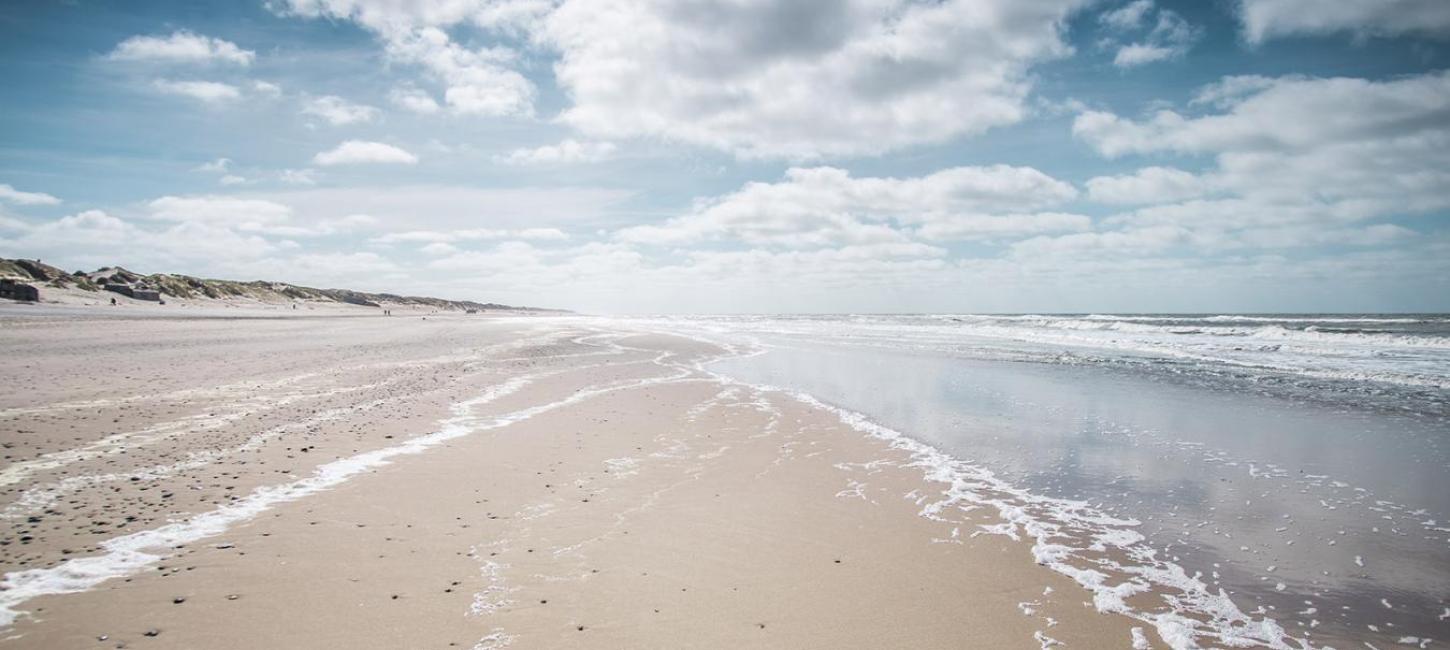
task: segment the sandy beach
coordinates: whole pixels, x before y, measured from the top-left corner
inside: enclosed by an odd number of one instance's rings
[[[833,413],[785,394],[732,383],[703,370],[700,363],[732,353],[697,340],[614,328],[580,319],[476,316],[296,316],[282,312],[139,318],[101,310],[32,312],[16,307],[0,315],[8,389],[0,409],[5,435],[0,544],[6,648],[103,647],[520,647],[1126,647],[1159,640],[1150,626],[1092,608],[1092,595],[1068,578],[1035,564],[1028,540],[973,533],[1000,521],[994,510],[931,509],[944,499],[945,484],[927,480],[909,451],[865,435]]]

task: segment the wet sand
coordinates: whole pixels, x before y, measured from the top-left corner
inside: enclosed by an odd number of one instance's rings
[[[722,382],[697,366],[728,351],[680,337],[615,330],[586,320],[465,316],[218,318],[96,318],[83,311],[23,316],[0,310],[0,371],[12,388],[0,396],[5,463],[0,466],[0,602],[14,613],[0,646],[21,648],[466,647],[1048,647],[1133,647],[1135,620],[1095,611],[1089,594],[1066,577],[1034,564],[1029,542],[973,533],[999,520],[996,511],[959,509],[924,517],[946,488],[926,480],[906,452],[844,425],[838,416],[785,395]],[[1163,648],[1151,627],[1138,633]]]

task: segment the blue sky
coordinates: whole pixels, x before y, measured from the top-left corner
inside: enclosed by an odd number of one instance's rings
[[[0,9],[0,253],[84,269],[116,263],[136,270],[394,291],[609,312],[864,311],[1426,311],[1450,309],[1450,4],[1432,0],[1223,0],[1215,2],[1037,0],[628,0],[275,0],[219,3],[11,2]]]

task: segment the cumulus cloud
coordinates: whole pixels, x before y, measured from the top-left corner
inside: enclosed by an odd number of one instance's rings
[[[209,81],[178,81],[162,79],[157,79],[152,84],[155,89],[163,93],[181,96],[208,103],[221,103],[241,98],[241,92],[236,86],[225,83]]]
[[[252,88],[255,94],[268,98],[274,98],[282,95],[282,88],[277,84],[265,81],[256,80],[252,82]]]
[[[1142,27],[1154,7],[1154,0],[1134,0],[1116,8],[1106,11],[1099,16],[1099,21],[1102,25],[1118,31],[1125,31],[1134,30]]]
[[[1087,254],[1107,254],[1115,256],[1159,253],[1169,248],[1186,242],[1192,236],[1187,229],[1173,226],[1159,226],[1104,232],[1087,232],[1053,236],[1039,236],[1011,244],[1010,256],[1020,259],[1046,259]]]
[[[504,47],[469,49],[454,42],[443,29],[429,27],[400,33],[388,33],[386,37],[388,55],[397,60],[421,65],[445,85],[444,102],[453,113],[484,116],[532,116],[536,90],[532,82],[509,66],[517,56],[514,51]]]
[[[509,37],[558,55],[553,77],[572,102],[560,118],[593,139],[655,137],[725,150],[738,155],[795,159],[871,154],[973,134],[1019,121],[1026,115],[1032,65],[1069,54],[1063,25],[1082,0],[949,0],[927,3],[910,0],[850,0],[846,2],[702,2],[685,8],[651,0],[606,3],[577,0],[461,0],[439,3],[401,3],[378,0],[287,0],[278,5],[283,14],[352,20],[377,34],[392,62],[419,65],[444,87],[442,105],[454,113],[493,116],[531,116],[538,90],[519,70],[519,52],[499,44],[473,49],[457,42],[447,30],[466,25]],[[429,111],[427,100],[410,91],[398,98]]]
[[[352,20],[378,32],[402,31],[422,27],[467,24],[479,27],[515,32],[526,30],[557,3],[553,0],[458,0],[403,2],[392,0],[282,0],[268,5],[282,13],[311,17],[325,17]]]
[[[1160,110],[1145,120],[1125,119],[1109,112],[1086,111],[1075,119],[1072,132],[1108,156],[1149,152],[1210,153],[1234,149],[1248,151],[1306,151],[1340,143],[1388,141],[1399,135],[1420,134],[1430,136],[1446,131],[1445,121],[1436,119],[1450,108],[1450,72],[1434,72],[1381,81],[1352,78],[1322,78],[1288,77],[1273,79],[1254,78],[1235,93],[1225,95],[1222,83],[1210,86],[1208,95],[1226,103],[1227,113],[1193,117],[1171,110]]]
[[[333,149],[316,154],[313,159],[314,164],[325,166],[357,164],[415,164],[419,161],[416,156],[400,148],[383,143],[355,140],[347,140]]]
[[[153,219],[182,222],[205,222],[239,227],[269,225],[288,221],[293,211],[287,206],[273,201],[258,199],[248,199],[217,195],[201,195],[197,196],[164,196],[148,202],[149,216]]]
[[[535,148],[518,148],[503,156],[495,157],[496,162],[513,165],[534,166],[591,163],[606,160],[612,157],[617,147],[611,142],[583,142],[568,138],[555,145],[545,145]]]
[[[1057,212],[1040,212],[1034,213],[991,215],[955,215],[929,221],[916,230],[916,234],[928,240],[947,241],[1005,238],[1014,238],[1032,234],[1050,232],[1068,232],[1088,230],[1092,224],[1091,218],[1081,214]]]
[[[419,251],[429,255],[438,256],[450,255],[458,252],[460,250],[455,246],[445,242],[433,242],[420,247]]]
[[[1088,197],[1094,201],[1110,204],[1142,204],[1172,202],[1200,196],[1209,190],[1207,180],[1195,174],[1174,168],[1152,166],[1140,169],[1133,174],[1095,177],[1087,181]]]
[[[219,195],[167,196],[149,201],[145,217],[149,220],[213,226],[243,233],[252,233],[283,237],[313,237],[343,233],[376,226],[379,221],[374,217],[360,212],[336,217],[308,216],[306,225],[298,224],[292,206],[269,199]]]
[[[410,229],[446,231],[477,228],[484,223],[490,228],[516,230],[544,227],[572,228],[572,224],[587,224],[594,228],[611,221],[619,203],[634,196],[633,192],[621,189],[557,185],[538,187],[521,186],[492,188],[442,184],[386,185],[369,183],[361,185],[308,188],[268,193],[268,198],[291,205],[297,213],[314,218],[331,218],[356,213],[372,214],[387,224],[405,224]]]
[[[164,223],[161,227],[143,227],[98,210],[89,210],[30,226],[14,238],[0,238],[0,253],[52,259],[62,258],[72,263],[94,266],[119,263],[140,265],[144,268],[170,269],[180,264],[202,264],[221,269],[231,262],[253,260],[277,251],[278,247],[260,235],[239,233],[223,225],[203,222]],[[119,246],[120,242],[146,241],[146,246]]]
[[[781,278],[791,278],[792,282],[854,285],[899,282],[915,277],[940,272],[950,266],[945,249],[920,242],[862,244],[805,251],[776,251],[756,249],[737,251],[695,251],[689,254],[690,265],[683,270],[699,281],[717,284],[727,278],[749,278],[761,282],[779,282]]]
[[[653,244],[677,244],[716,239],[732,239],[756,246],[818,247],[845,244],[904,243],[915,235],[939,239],[975,239],[1056,230],[1084,229],[1090,220],[1079,215],[1037,215],[1022,212],[1061,204],[1077,196],[1074,187],[1031,168],[1000,165],[987,167],[957,167],[914,178],[854,178],[845,170],[828,167],[788,169],[785,180],[777,183],[749,183],[737,192],[698,202],[691,213],[658,224],[629,227],[615,234],[622,241]]]
[[[1259,43],[1276,37],[1298,35],[1313,35],[1347,32],[1361,36],[1392,36],[1402,34],[1416,34],[1442,38],[1450,37],[1450,4],[1439,0],[1337,0],[1333,2],[1321,2],[1314,0],[1240,0],[1239,11],[1245,38],[1251,43]]]
[[[61,203],[61,199],[46,193],[20,191],[8,184],[0,184],[0,201],[21,205],[56,205]]]
[[[905,1],[700,3],[687,12],[663,3],[639,1],[612,3],[568,1],[547,17],[538,39],[561,52],[554,75],[573,101],[561,120],[593,136],[607,139],[653,136],[726,150],[740,155],[794,158],[870,154],[972,134],[1022,120],[1031,83],[1027,71],[1035,64],[1070,52],[1062,37],[1064,19],[1079,3],[963,0],[923,3]]]
[[[1236,252],[1269,249],[1278,250],[1330,245],[1371,247],[1406,241],[1416,236],[1415,231],[1392,224],[1375,224],[1370,226],[1321,228],[1307,225],[1266,226],[1240,229],[1194,228],[1181,225],[1142,225],[1107,231],[1036,237],[1016,242],[1010,246],[1009,255],[1012,259],[1041,261],[1089,258],[1116,260],[1126,257],[1167,254],[1177,248],[1192,248],[1199,252]]]
[[[1221,109],[1231,107],[1248,96],[1270,88],[1290,77],[1276,78],[1259,75],[1235,75],[1225,77],[1215,82],[1206,85],[1197,90],[1190,105],[1206,104]]]
[[[243,49],[229,41],[197,34],[186,30],[179,30],[166,37],[150,36],[133,36],[119,43],[114,50],[106,56],[110,59],[120,61],[148,61],[198,63],[217,62],[248,66],[255,60],[255,52]]]
[[[316,170],[310,169],[285,169],[278,173],[278,180],[284,183],[292,185],[316,185]]]
[[[194,171],[210,173],[223,173],[227,172],[232,162],[229,158],[224,157],[220,157],[212,161],[197,166]]]
[[[1201,30],[1191,25],[1174,11],[1155,7],[1153,0],[1135,0],[1117,8],[1105,12],[1099,16],[1099,23],[1113,34],[1104,42],[1116,48],[1113,64],[1123,69],[1156,62],[1180,58],[1186,54],[1201,37]]]
[[[1164,246],[1169,242],[1203,248],[1262,247],[1320,244],[1382,244],[1405,239],[1407,232],[1395,224],[1352,224],[1450,209],[1450,121],[1450,72],[1437,72],[1378,81],[1351,78],[1231,77],[1201,89],[1191,106],[1211,106],[1217,111],[1194,115],[1165,108],[1138,120],[1100,111],[1085,111],[1074,120],[1073,133],[1106,156],[1172,154],[1209,157],[1214,164],[1200,174],[1165,167],[1146,167],[1132,174],[1091,179],[1087,183],[1089,198],[1106,203],[1142,205],[1104,220],[1121,231],[1064,237],[1057,243],[1022,243],[1039,254],[1134,244]]]
[[[373,121],[381,115],[381,111],[375,107],[354,103],[337,96],[328,95],[309,99],[300,110],[302,114],[318,117],[335,126],[340,126]]]
[[[389,95],[389,100],[398,106],[419,114],[433,114],[439,112],[441,108],[435,99],[429,94],[424,91],[414,87],[399,87],[392,90]]]
[[[454,41],[444,28],[462,23],[492,29],[526,29],[553,3],[534,0],[461,0],[446,2],[401,3],[384,0],[284,0],[276,5],[286,14],[352,20],[374,32],[383,41],[387,55],[394,61],[423,67],[434,78],[445,85],[444,103],[453,113],[483,116],[531,116],[537,91],[532,82],[511,67],[518,54],[507,47],[468,48]],[[428,104],[417,93],[409,93],[402,98],[413,111]]]

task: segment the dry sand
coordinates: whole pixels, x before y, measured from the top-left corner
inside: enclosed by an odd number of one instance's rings
[[[338,310],[323,316],[272,311],[133,317],[108,308],[31,310],[0,306],[0,441],[0,571],[7,573],[0,601],[17,613],[0,646],[22,648],[429,648],[551,648],[876,647],[951,648],[1131,647],[1133,621],[1092,610],[1087,591],[1033,562],[1028,543],[975,532],[996,514],[921,516],[942,491],[902,452],[784,394],[723,383],[695,367],[723,351],[683,338],[612,330],[586,319],[371,315],[377,312]],[[126,554],[126,536],[161,529],[183,542]],[[76,569],[116,573],[103,582]],[[186,535],[205,522],[207,535]]]

